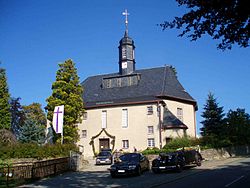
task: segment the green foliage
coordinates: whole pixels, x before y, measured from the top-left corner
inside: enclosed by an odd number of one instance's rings
[[[217,40],[221,39],[220,43],[218,44],[218,48],[223,50],[232,48],[232,45],[237,44],[241,47],[249,47],[249,27],[250,27],[248,1],[246,0],[226,0],[207,0],[202,1],[186,0],[176,0],[180,6],[185,6],[190,10],[181,17],[177,17],[171,22],[166,21],[160,25],[164,31],[166,28],[175,28],[179,29],[183,28],[183,32],[179,36],[187,35],[193,41],[194,41],[206,34]]]
[[[2,145],[8,146],[11,145],[16,144],[17,140],[16,142],[16,138],[15,136],[10,130],[4,129],[0,129],[0,149]]]
[[[39,126],[43,126],[46,127],[47,121],[46,116],[43,110],[42,109],[41,104],[37,103],[33,103],[27,106],[23,106],[24,113],[29,115],[31,119],[35,119],[37,123]]]
[[[10,129],[11,125],[11,117],[9,101],[10,99],[10,95],[8,90],[6,74],[4,69],[0,67],[0,129]]]
[[[83,104],[82,93],[83,95],[83,89],[79,82],[79,78],[77,75],[77,70],[73,61],[70,59],[59,65],[59,70],[57,71],[56,80],[52,85],[52,95],[46,99],[47,103],[46,109],[48,110],[47,116],[48,120],[52,121],[53,117],[54,108],[57,106],[64,105],[64,128],[63,126],[64,143],[76,143],[79,138],[78,132],[77,123],[79,123],[81,119],[80,119],[84,111]]]
[[[218,103],[217,102],[212,93],[208,93],[208,98],[205,105],[204,106],[204,110],[201,116],[205,119],[201,122],[203,125],[203,127],[201,129],[201,135],[203,136],[207,136],[212,135],[221,136],[223,132],[222,131],[224,127],[224,118],[223,120],[224,115],[223,111],[223,107],[219,107]]]
[[[204,106],[204,110],[201,116],[205,119],[201,122],[204,126],[201,128],[202,142],[203,145],[207,145],[209,147],[216,147],[216,148],[220,147],[224,145],[230,145],[229,141],[225,135],[226,131],[226,126],[224,118],[223,107],[219,107],[219,104],[217,103],[216,99],[212,93],[208,93],[208,98],[205,105]]]
[[[22,105],[20,103],[20,98],[11,98],[10,102],[11,120],[11,129],[14,134],[18,140],[20,133],[20,129],[24,122],[25,116]]]
[[[25,115],[24,122],[21,128],[20,132],[20,136],[19,140],[21,140],[21,142],[32,142],[41,144],[44,143],[45,139],[45,132],[47,121],[46,116],[44,112],[41,107],[41,104],[37,103],[32,103],[32,104],[27,106],[23,106],[23,111]]]
[[[210,134],[212,135],[205,136],[201,138],[200,139],[202,147],[209,148],[219,148],[232,146],[232,144],[226,135],[225,135],[221,137],[219,137],[216,135]]]
[[[235,145],[240,145],[249,144],[250,142],[250,117],[248,113],[246,113],[244,109],[239,109],[239,107],[236,111],[230,110],[229,111],[227,114],[226,123],[227,121],[227,130],[226,134],[231,143]]]
[[[179,138],[175,138],[173,139],[162,148],[164,149],[154,148],[148,148],[145,150],[141,152],[145,155],[153,154],[166,153],[175,151],[180,148],[187,147],[193,147],[199,145],[200,145],[200,140],[195,138],[187,137],[183,137]]]
[[[77,146],[73,144],[55,144],[51,145],[49,144],[42,146],[32,143],[24,143],[22,144],[20,143],[15,145],[9,146],[1,146],[0,155],[0,159],[4,160],[14,158],[32,158],[41,159],[48,158],[65,157],[69,156],[71,150],[72,151],[76,151],[77,153],[78,149]]]
[[[35,143],[42,144],[44,141],[45,136],[45,132],[44,127],[40,126],[37,120],[32,118],[31,116],[27,115],[23,126],[22,126],[20,130],[20,134],[19,141],[21,141],[23,143]]]
[[[188,147],[196,146],[200,144],[200,143],[199,139],[188,137],[178,137],[180,138],[175,138],[173,139],[162,148],[167,149],[171,149],[175,150],[179,148]]]

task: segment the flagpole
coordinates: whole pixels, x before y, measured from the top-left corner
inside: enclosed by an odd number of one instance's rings
[[[62,129],[61,138],[61,144],[63,144],[63,131]]]

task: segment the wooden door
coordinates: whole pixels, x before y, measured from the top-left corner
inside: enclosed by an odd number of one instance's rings
[[[110,143],[109,138],[104,138],[106,139],[99,139],[99,151],[101,151],[103,149],[110,149]]]

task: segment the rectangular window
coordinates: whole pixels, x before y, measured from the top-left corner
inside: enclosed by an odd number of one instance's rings
[[[84,112],[83,115],[83,120],[86,120],[87,118],[87,112]]]
[[[102,118],[101,116],[102,120],[102,128],[107,128],[107,112],[108,111],[104,110],[102,112]]]
[[[122,140],[122,148],[124,149],[128,149],[129,147],[129,140]]]
[[[82,138],[86,138],[87,136],[87,130],[82,130]]]
[[[152,115],[153,113],[153,106],[147,106],[147,113],[148,115]]]
[[[121,78],[117,78],[117,87],[121,87],[122,86],[122,82]]]
[[[107,79],[106,82],[106,88],[111,88],[111,79]]]
[[[155,147],[155,142],[154,138],[148,138],[148,147]]]
[[[148,126],[148,134],[153,134],[154,132],[154,127],[152,126]]]
[[[122,128],[127,128],[128,126],[128,110],[126,109],[122,109]]]
[[[177,118],[182,121],[183,121],[183,109],[181,108],[177,108]]]

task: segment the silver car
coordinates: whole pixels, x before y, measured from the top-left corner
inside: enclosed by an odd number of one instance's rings
[[[107,164],[112,164],[113,160],[112,161],[113,156],[112,158],[112,153],[109,151],[102,151],[97,155],[96,160],[96,165]]]

